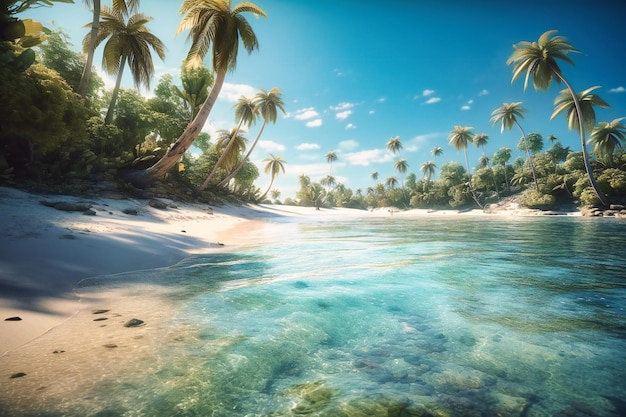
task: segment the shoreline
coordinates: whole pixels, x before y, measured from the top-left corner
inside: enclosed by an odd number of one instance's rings
[[[88,199],[72,196],[32,194],[12,188],[0,187],[0,209],[3,215],[0,219],[0,357],[28,344],[91,306],[90,302],[77,294],[75,288],[79,282],[88,278],[169,267],[192,255],[228,251],[241,246],[263,242],[263,230],[272,218],[305,218],[328,219],[366,217],[406,217],[473,216],[516,217],[542,215],[536,210],[525,209],[513,204],[493,208],[492,212],[477,209],[468,211],[415,209],[400,211],[395,208],[382,208],[370,211],[342,208],[317,210],[313,207],[256,205],[211,207],[198,203],[176,203],[163,199],[158,200],[167,204],[166,208],[153,208],[147,200],[126,199],[120,200],[102,197]],[[61,201],[72,204],[85,204],[91,207],[91,216],[76,212],[59,210],[42,203]],[[580,212],[557,213],[576,217]]]

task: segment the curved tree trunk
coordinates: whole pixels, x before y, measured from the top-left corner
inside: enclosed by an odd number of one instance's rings
[[[93,15],[91,31],[90,43],[85,66],[76,92],[83,97],[85,97],[88,90],[93,63],[93,59],[95,51],[95,45],[99,28],[100,0],[93,0]]]
[[[116,103],[119,93],[124,67],[126,63],[126,56],[123,56],[120,65],[119,71],[117,75],[116,83],[112,94],[112,98],[108,108],[107,113],[105,119],[105,125],[111,124],[113,118],[113,114]]]
[[[173,145],[168,150],[164,156],[152,166],[142,171],[138,171],[126,176],[126,179],[136,186],[145,186],[163,177],[180,159],[193,143],[196,138],[201,131],[218,97],[224,82],[226,71],[218,72],[211,92],[193,120]]]
[[[232,178],[234,178],[243,167],[250,156],[261,136],[266,125],[266,121],[265,120],[259,131],[255,140],[249,149],[247,153],[243,159],[233,171],[223,180],[218,184],[218,187],[222,187],[226,185]]]
[[[469,179],[469,185],[470,191],[474,200],[481,209],[485,208],[482,205],[479,201],[472,185],[472,175],[470,170],[467,152],[467,148],[464,148],[464,151],[466,163]]]
[[[572,96],[578,117],[579,128],[581,140],[581,144],[584,162],[586,171],[591,184],[597,196],[604,207],[609,207],[609,202],[606,196],[601,191],[594,177],[587,150],[585,134],[584,122],[582,118],[582,112],[577,95],[567,80],[558,72],[556,72],[557,76],[563,81]]]
[[[267,189],[263,194],[263,195],[259,197],[259,200],[262,201],[266,196],[269,192],[270,191],[276,176],[273,175],[271,178],[271,181]]]
[[[515,123],[521,131],[525,146],[527,155],[530,162],[532,172],[534,181],[536,188],[537,191],[539,191],[538,183],[534,163],[534,161],[529,149],[528,144],[525,133],[520,124],[516,121],[515,122]]]
[[[203,183],[197,190],[202,191],[206,189],[214,175],[222,164],[224,160],[229,153],[235,141],[236,136],[237,136],[242,124],[245,119],[241,118],[236,129],[232,133],[230,139],[222,153],[220,157]]]

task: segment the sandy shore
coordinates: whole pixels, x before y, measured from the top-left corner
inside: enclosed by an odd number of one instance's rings
[[[87,299],[81,302],[74,290],[75,285],[84,278],[170,266],[190,255],[218,251],[226,251],[263,236],[254,233],[268,224],[262,220],[287,216],[297,217],[308,216],[337,218],[344,216],[399,216],[503,215],[507,216],[534,215],[538,212],[510,205],[466,212],[418,210],[398,211],[392,208],[369,211],[346,209],[323,209],[318,211],[310,207],[272,206],[211,207],[201,204],[183,204],[162,200],[170,205],[165,209],[152,208],[147,200],[86,199],[70,196],[34,195],[10,188],[0,187],[0,322],[0,356],[31,341],[87,307]],[[54,202],[84,203],[90,206],[95,215],[64,211],[43,205],[41,201]]]

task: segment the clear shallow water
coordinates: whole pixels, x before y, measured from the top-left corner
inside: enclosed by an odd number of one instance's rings
[[[266,244],[235,253],[193,257],[170,269],[147,272],[141,279],[172,287],[168,297],[177,307],[162,343],[140,367],[96,383],[97,397],[70,398],[54,406],[67,415],[188,416],[582,416],[618,416],[626,414],[626,266],[624,255],[626,222],[573,218],[535,218],[508,220],[473,218],[391,218],[286,223],[270,230],[275,234]]]

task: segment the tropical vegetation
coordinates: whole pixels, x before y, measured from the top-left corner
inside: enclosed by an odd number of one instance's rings
[[[271,184],[261,191],[254,183],[262,174],[250,157],[268,124],[276,124],[280,113],[287,113],[280,88],[261,89],[252,97],[241,96],[233,108],[236,125],[211,137],[202,130],[229,72],[235,68],[240,42],[249,53],[258,49],[259,42],[245,15],[267,16],[261,8],[247,1],[232,7],[229,0],[184,0],[181,7],[183,17],[177,32],[188,32],[191,48],[181,67],[180,85],[168,73],[158,79],[151,98],[140,95],[136,90],[121,88],[119,81],[125,66],[129,66],[136,85],[149,86],[154,74],[153,55],[163,59],[166,53],[163,43],[150,32],[151,18],[140,13],[138,0],[115,0],[110,7],[97,0],[84,1],[93,11],[93,21],[87,25],[81,53],[75,52],[62,28],[45,29],[38,23],[16,16],[34,5],[52,6],[55,0],[4,1],[2,11],[0,49],[0,112],[4,118],[0,128],[0,182],[6,184],[35,183],[78,191],[92,184],[105,182],[118,189],[141,193],[143,188],[204,200],[234,196],[239,200],[328,207],[376,208],[385,207],[434,209],[484,207],[515,194],[526,207],[553,208],[562,203],[608,206],[612,203],[623,203],[626,190],[625,118],[596,122],[595,108],[610,105],[597,95],[598,86],[577,92],[565,78],[557,61],[573,63],[568,54],[578,51],[554,30],[542,34],[537,42],[518,42],[507,62],[513,69],[512,82],[525,75],[524,90],[531,81],[536,89],[547,90],[553,80],[566,86],[555,98],[552,119],[564,115],[568,127],[580,133],[581,149],[566,148],[549,132],[525,132],[521,123],[527,111],[521,101],[503,104],[492,112],[489,120],[503,131],[517,128],[521,134],[519,143],[506,143],[490,156],[484,151],[490,136],[474,132],[472,127],[449,123],[449,145],[464,155],[465,164],[440,161],[445,149],[437,146],[420,160],[408,160],[400,136],[392,136],[380,145],[386,147],[394,174],[383,179],[377,170],[371,173],[371,187],[352,191],[332,171],[341,154],[333,149],[323,156],[329,172],[317,180],[300,174],[298,192],[280,202],[280,190],[272,188],[288,163],[279,155],[269,154],[262,171]],[[94,49],[104,44],[104,70],[118,77],[114,89],[108,89],[91,67]],[[467,146],[476,145],[483,153],[475,162],[468,159]],[[253,141],[248,140],[249,131],[262,119]],[[512,149],[520,149],[526,156],[512,160]],[[210,66],[203,66],[206,55],[211,56]],[[409,170],[417,166],[419,176]]]

